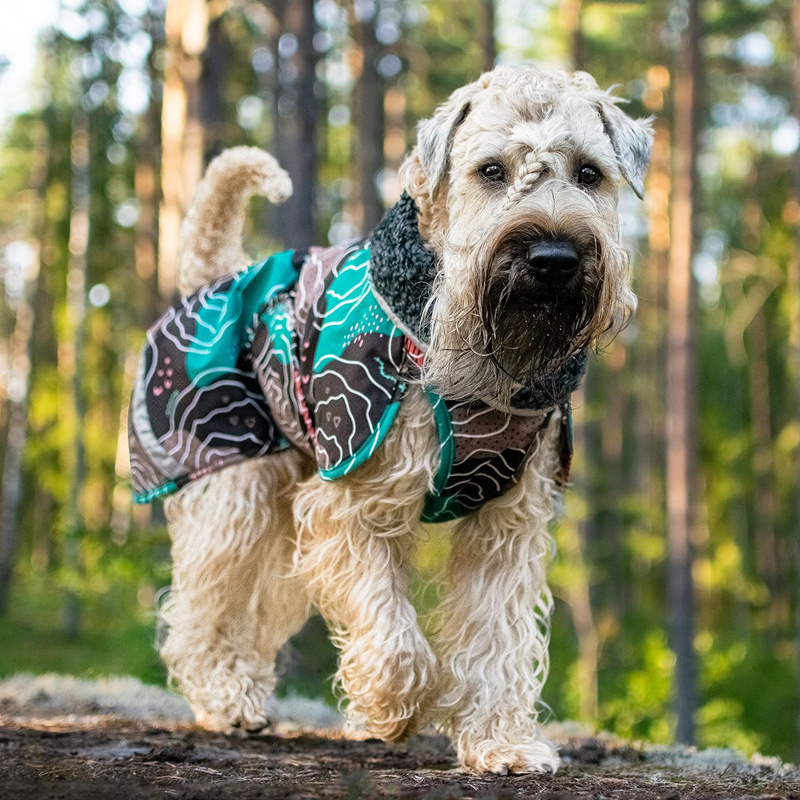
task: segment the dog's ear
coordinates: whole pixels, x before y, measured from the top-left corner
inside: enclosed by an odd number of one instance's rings
[[[420,163],[427,178],[430,197],[432,195],[446,173],[449,165],[449,156],[455,134],[469,113],[472,99],[479,88],[476,84],[470,84],[455,91],[445,103],[438,107],[433,117],[419,122],[417,128],[417,151]]]
[[[644,190],[644,177],[648,169],[653,138],[651,119],[634,120],[622,111],[617,105],[617,100],[608,94],[596,104],[606,132],[613,146],[622,175],[633,189],[639,198],[643,200]]]

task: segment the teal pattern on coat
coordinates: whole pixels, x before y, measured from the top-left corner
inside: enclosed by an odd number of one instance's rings
[[[172,307],[148,332],[130,410],[130,450],[135,501],[144,503],[178,490],[189,481],[248,458],[259,457],[295,447],[312,457],[323,480],[340,480],[366,462],[385,439],[400,409],[408,384],[419,377],[420,341],[392,312],[372,281],[371,268],[375,247],[380,251],[384,282],[386,259],[378,229],[371,243],[279,253],[237,274],[219,279]],[[562,387],[547,407],[500,411],[478,400],[444,398],[428,390],[440,444],[441,464],[426,496],[422,520],[441,523],[475,511],[513,486],[538,445],[557,408],[568,417],[572,375],[542,385]],[[561,484],[566,482],[571,452],[568,424],[561,424]],[[392,256],[402,265],[404,250],[391,240]],[[580,377],[580,365],[570,368]],[[416,255],[425,248],[408,248]]]

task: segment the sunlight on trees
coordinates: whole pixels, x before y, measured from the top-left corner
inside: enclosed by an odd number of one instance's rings
[[[639,311],[633,323],[592,362],[575,410],[576,463],[551,575],[556,595],[551,676],[544,695],[558,718],[573,717],[628,737],[668,742],[677,738],[797,758],[800,746],[800,250],[800,3],[787,0],[668,0],[622,3],[582,0],[352,0],[69,0],[40,36],[28,110],[9,118],[0,134],[0,539],[0,670],[129,671],[154,682],[163,676],[149,644],[156,592],[168,583],[168,547],[161,511],[131,506],[125,432],[127,402],[145,329],[173,297],[180,222],[205,163],[225,146],[256,144],[276,154],[295,178],[295,198],[280,210],[254,202],[246,233],[253,258],[279,247],[340,241],[367,233],[399,195],[398,168],[414,140],[416,123],[452,91],[491,64],[529,61],[587,70],[627,99],[632,116],[654,115],[656,136],[644,205],[623,188],[620,223],[632,252]],[[422,546],[417,600],[422,610],[432,607],[448,547],[446,530],[433,530]],[[294,666],[287,683],[328,697],[323,675]],[[296,650],[331,653],[319,625],[306,631]]]

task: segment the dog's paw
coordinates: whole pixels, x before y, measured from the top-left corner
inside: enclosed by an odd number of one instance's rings
[[[233,728],[246,734],[255,735],[273,726],[277,716],[278,707],[274,695],[268,695],[262,702],[260,698],[254,699],[250,698],[248,703],[242,704],[236,717],[232,723]]]
[[[340,663],[339,679],[350,701],[347,711],[348,720],[350,724],[386,741],[400,743],[411,737],[426,724],[437,683],[438,661],[427,642],[420,634],[408,639],[403,646],[389,653],[371,650],[380,655],[381,660],[353,660],[346,657]]]
[[[515,744],[484,741],[462,749],[459,753],[459,764],[466,770],[477,774],[490,773],[501,775],[537,772],[555,772],[560,762],[559,756],[553,747],[545,741],[537,739]]]
[[[416,699],[421,705],[409,714],[406,708],[401,709],[393,715],[388,713],[386,708],[361,710],[357,710],[352,706],[347,709],[347,731],[355,733],[364,733],[394,744],[403,744],[426,725],[428,720],[428,708],[424,698],[420,696]]]
[[[213,709],[194,707],[196,723],[207,730],[229,734],[255,735],[272,726],[277,714],[277,704],[273,696],[267,696],[265,692],[253,691],[241,695],[234,701],[222,705],[215,703]]]

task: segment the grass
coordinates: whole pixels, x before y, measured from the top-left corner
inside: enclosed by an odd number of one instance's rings
[[[61,615],[64,593],[50,582],[38,578],[17,581],[6,618],[0,619],[0,676],[8,676],[20,672],[40,673],[55,672],[86,678],[113,675],[131,675],[149,683],[164,684],[166,673],[153,646],[155,623],[153,613],[141,605],[134,586],[121,586],[96,596],[85,597],[82,604],[81,634],[75,640],[68,640],[62,631]]]
[[[72,641],[63,634],[61,616],[65,593],[54,585],[54,581],[41,578],[24,578],[16,582],[7,616],[0,619],[0,678],[23,672],[38,674],[53,672],[84,678],[93,678],[116,675],[130,675],[145,682],[163,686],[166,682],[166,671],[154,647],[156,621],[151,591],[127,582],[114,583],[101,593],[84,597],[82,604],[81,634]],[[282,678],[277,689],[279,696],[291,693],[320,698],[335,705],[330,679],[336,668],[336,652],[328,638],[326,627],[319,617],[313,617],[298,636],[294,637],[281,660]]]

